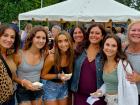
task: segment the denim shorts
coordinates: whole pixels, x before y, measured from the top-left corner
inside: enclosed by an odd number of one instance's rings
[[[57,83],[50,81],[46,80],[46,82],[44,84],[43,89],[44,91],[43,100],[49,101],[54,100],[58,100],[63,99],[67,97],[68,97],[68,86],[67,82],[63,83]]]
[[[40,98],[41,98],[41,97],[43,94],[43,89],[35,91],[28,90],[20,85],[17,86],[16,94],[17,102],[20,103],[24,101],[31,101],[36,100]]]

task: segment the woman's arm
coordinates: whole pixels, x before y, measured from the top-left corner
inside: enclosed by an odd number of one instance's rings
[[[55,74],[50,74],[48,73],[54,65],[54,54],[50,53],[52,54],[50,54],[46,57],[45,62],[43,68],[41,72],[41,78],[46,80],[57,79],[62,79],[60,80],[65,81],[66,79],[65,78],[65,74],[63,73],[59,74],[61,73]]]
[[[41,72],[41,78],[44,79],[49,80],[54,79],[58,77],[58,74],[48,74],[48,73],[51,69],[54,64],[54,54],[50,54],[46,57],[43,68]]]
[[[13,59],[17,67],[20,65],[21,61],[21,56],[20,52],[16,52],[18,53],[14,54]],[[13,74],[13,80],[19,84],[22,84],[22,80],[18,78],[16,71],[18,70],[16,70]]]

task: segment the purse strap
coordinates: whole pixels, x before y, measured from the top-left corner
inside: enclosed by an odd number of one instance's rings
[[[122,63],[124,70],[128,73],[127,69],[126,71],[126,66],[129,64],[133,71],[133,68],[129,61],[128,60],[126,65],[125,66],[122,60]]]
[[[12,79],[12,74],[9,67],[1,54],[0,53],[0,58],[3,62],[5,67],[6,67],[7,72],[10,78]]]

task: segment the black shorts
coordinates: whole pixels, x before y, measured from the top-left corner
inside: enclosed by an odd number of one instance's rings
[[[41,97],[43,94],[43,89],[35,91],[28,90],[20,85],[18,85],[16,92],[16,94],[17,102],[20,103],[24,101],[31,101],[36,100],[40,98],[41,98]]]

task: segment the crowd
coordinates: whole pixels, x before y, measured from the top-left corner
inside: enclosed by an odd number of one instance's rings
[[[102,24],[98,23],[94,23],[87,28],[87,30],[80,26],[73,27],[70,31],[62,30],[60,26],[54,25],[50,31],[49,27],[39,26],[32,26],[32,24],[27,24],[23,31],[19,31],[17,26],[13,23],[9,25],[0,25],[0,105],[16,105],[17,103],[20,105],[140,105],[140,37],[140,21],[136,21],[128,25],[127,31],[127,36],[122,28],[118,27],[114,28],[105,28]],[[89,103],[88,98],[90,98],[97,101]]]

